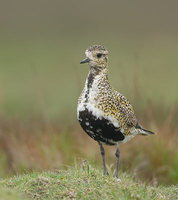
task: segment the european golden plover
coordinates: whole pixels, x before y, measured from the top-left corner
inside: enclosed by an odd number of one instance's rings
[[[86,58],[79,64],[88,63],[90,68],[88,76],[86,80],[85,86],[78,100],[77,117],[81,126],[88,135],[95,140],[99,144],[102,157],[104,170],[104,174],[108,174],[105,162],[105,154],[104,149],[102,144],[111,145],[117,145],[115,156],[116,156],[116,162],[115,177],[118,177],[118,173],[119,159],[120,154],[118,146],[121,143],[125,143],[131,140],[134,136],[139,135],[144,135],[155,134],[150,131],[143,128],[138,122],[136,118],[132,107],[128,100],[121,94],[112,88],[109,82],[108,77],[107,71],[108,65],[108,52],[103,46],[99,45],[94,45],[85,50]]]

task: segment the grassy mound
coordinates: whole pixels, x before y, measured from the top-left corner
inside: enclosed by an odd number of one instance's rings
[[[147,185],[143,183],[137,183],[132,176],[125,173],[120,173],[120,181],[112,177],[112,175],[108,176],[102,176],[102,169],[97,169],[83,162],[80,167],[69,168],[68,170],[61,170],[53,172],[44,172],[40,173],[36,172],[19,176],[15,176],[11,178],[3,179],[0,182],[0,199],[8,200],[9,199],[17,200],[26,199],[89,199],[119,199],[123,200],[128,199],[148,199],[152,200],[154,199],[158,200],[167,199],[176,199],[177,190],[176,186],[171,186],[167,187],[163,186],[155,187]]]

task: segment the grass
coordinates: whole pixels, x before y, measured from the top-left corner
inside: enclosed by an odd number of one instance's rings
[[[178,190],[175,186],[163,187],[165,186],[158,186],[153,187],[137,181],[130,175],[126,173],[120,172],[120,181],[112,177],[112,172],[110,171],[111,176],[103,176],[102,169],[97,169],[90,165],[85,161],[81,162],[79,166],[70,167],[66,170],[62,170],[43,172],[41,173],[35,172],[23,175],[16,176],[9,178],[5,179],[1,179],[0,184],[0,190],[1,196],[7,196],[6,200],[7,199],[20,199],[19,197],[23,195],[23,199],[33,199],[40,200],[51,199],[49,200],[58,199],[118,199],[122,200],[131,199],[139,200],[143,199],[148,200],[172,200],[176,199],[176,197]]]
[[[17,34],[12,37],[6,36],[2,37],[1,41],[0,58],[0,176],[3,177],[24,173],[24,171],[42,170],[46,170],[58,168],[63,169],[67,165],[73,164],[75,157],[87,158],[97,163],[101,161],[99,150],[97,144],[88,137],[81,129],[76,119],[76,109],[77,99],[83,87],[88,70],[87,65],[83,66],[79,65],[80,60],[83,59],[85,48],[94,43],[100,43],[106,46],[110,52],[109,67],[109,76],[111,83],[115,88],[126,96],[134,107],[138,120],[144,127],[157,132],[157,135],[150,137],[137,137],[127,144],[120,146],[121,156],[121,169],[135,174],[138,178],[150,183],[155,182],[155,179],[158,184],[175,184],[178,180],[178,149],[177,151],[178,132],[177,119],[178,121],[177,94],[177,53],[178,48],[177,38],[170,36],[162,35],[138,37],[132,37],[120,35],[114,33],[96,34],[91,35],[60,35],[45,35],[41,36],[27,35],[21,36]],[[108,164],[114,163],[114,148],[106,148]]]
[[[41,116],[28,120],[10,119],[0,118],[0,125],[1,129],[0,136],[0,176],[3,177],[10,176],[23,173],[27,171],[57,169],[65,169],[67,165],[72,165],[76,157],[92,160],[97,166],[100,164],[101,160],[100,152],[97,143],[87,136],[82,130],[78,124],[74,123],[66,126],[64,122],[59,120],[47,120]],[[120,164],[120,168],[125,172],[133,173],[140,180],[148,182],[151,184],[176,184],[178,180],[178,163],[177,134],[178,128],[175,124],[176,115],[177,111],[174,106],[169,112],[168,110],[166,119],[164,121],[155,119],[155,112],[153,107],[149,106],[143,113],[143,125],[152,130],[156,130],[157,134],[156,135],[147,137],[139,136],[135,138],[130,142],[120,146],[121,157]],[[109,166],[115,162],[115,148],[105,146],[107,163]],[[164,110],[161,115],[165,115]]]
[[[0,187],[0,199],[5,200],[27,200],[27,198],[22,193],[12,189],[13,188],[10,188]]]

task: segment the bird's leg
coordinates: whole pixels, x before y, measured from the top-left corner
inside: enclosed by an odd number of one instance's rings
[[[115,177],[118,178],[118,172],[119,162],[120,152],[118,147],[118,143],[117,145],[116,152],[115,151],[116,160],[116,164],[115,173]]]
[[[109,174],[106,167],[105,158],[105,152],[103,147],[101,143],[99,142],[98,141],[100,148],[100,150],[102,158],[104,171],[104,175],[109,175]]]

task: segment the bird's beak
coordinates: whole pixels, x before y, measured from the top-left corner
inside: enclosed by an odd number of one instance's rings
[[[91,60],[89,58],[86,58],[79,63],[81,64],[87,63]]]

